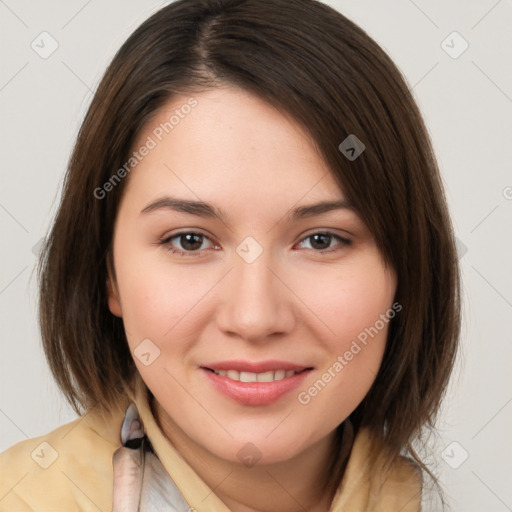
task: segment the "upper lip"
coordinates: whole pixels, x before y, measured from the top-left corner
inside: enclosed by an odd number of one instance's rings
[[[203,368],[217,371],[220,370],[236,370],[242,372],[261,373],[270,371],[285,370],[287,371],[292,370],[299,372],[303,370],[311,368],[310,366],[292,363],[293,362],[272,360],[256,362],[236,360],[234,361],[224,361],[202,365]]]

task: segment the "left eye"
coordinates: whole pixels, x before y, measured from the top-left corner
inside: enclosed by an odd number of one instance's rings
[[[304,238],[301,242],[302,243],[309,240],[309,247],[305,248],[313,250],[317,252],[329,252],[337,250],[346,245],[348,245],[352,242],[350,240],[339,236],[329,232],[318,232],[310,235]],[[330,243],[337,240],[338,241],[337,245],[332,246]]]

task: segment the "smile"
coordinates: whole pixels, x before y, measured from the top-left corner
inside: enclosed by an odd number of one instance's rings
[[[307,375],[311,372],[313,368],[285,362],[271,361],[257,363],[247,362],[226,361],[222,363],[212,364],[200,367],[208,382],[213,388],[224,396],[243,405],[258,406],[269,405],[277,401],[299,386]]]
[[[233,380],[241,382],[271,382],[283,379],[294,375],[299,372],[292,370],[286,370],[282,369],[282,370],[262,372],[263,373],[257,373],[233,370],[211,370],[216,374],[227,378]]]

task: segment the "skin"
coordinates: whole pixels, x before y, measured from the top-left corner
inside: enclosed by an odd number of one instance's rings
[[[320,202],[344,200],[343,193],[301,126],[257,97],[235,87],[225,86],[194,94],[198,103],[130,173],[115,223],[113,246],[114,271],[109,282],[109,306],[112,313],[123,318],[131,351],[148,337],[161,352],[149,367],[134,357],[138,370],[155,397],[155,416],[165,435],[216,494],[233,512],[310,510],[327,511],[333,496],[322,493],[336,428],[356,408],[371,387],[380,366],[386,342],[387,325],[305,406],[296,397],[315,383],[367,326],[372,326],[392,305],[396,287],[396,275],[383,261],[372,235],[355,211],[348,207],[289,222],[286,217],[291,209]],[[284,360],[314,368],[299,387],[268,406],[241,405],[212,387],[200,364],[236,359],[253,361]],[[146,206],[165,195],[208,202],[225,213],[224,221],[163,208],[141,214]],[[168,120],[173,110],[184,104],[189,97],[175,96],[142,129],[133,148],[140,148],[158,125]],[[235,249],[249,235],[264,249],[256,260],[248,264]],[[256,466],[243,466],[236,453],[250,441],[262,455]],[[197,256],[182,237],[168,239],[179,231],[204,234],[195,245],[204,251]],[[310,236],[325,230],[352,241],[346,245],[334,236],[315,241]],[[186,250],[189,255],[172,253]]]

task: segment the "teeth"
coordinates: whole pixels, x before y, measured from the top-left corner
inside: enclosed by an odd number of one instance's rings
[[[257,376],[257,381],[260,382],[272,382],[274,379],[274,372],[270,371],[267,372],[256,374]]]
[[[246,372],[244,371],[240,372],[236,370],[213,370],[218,375],[226,377],[232,380],[248,383],[249,382],[272,382],[293,376],[296,372],[293,370],[285,370],[269,371],[260,373]]]
[[[285,370],[277,370],[274,375],[274,380],[281,380],[285,378],[286,372]]]
[[[241,373],[240,371],[240,376],[239,380],[242,382],[256,382],[257,380],[257,375],[256,373],[246,372],[242,371]]]
[[[240,372],[239,372],[235,370],[228,370],[227,373],[227,377],[233,380],[240,380]]]

